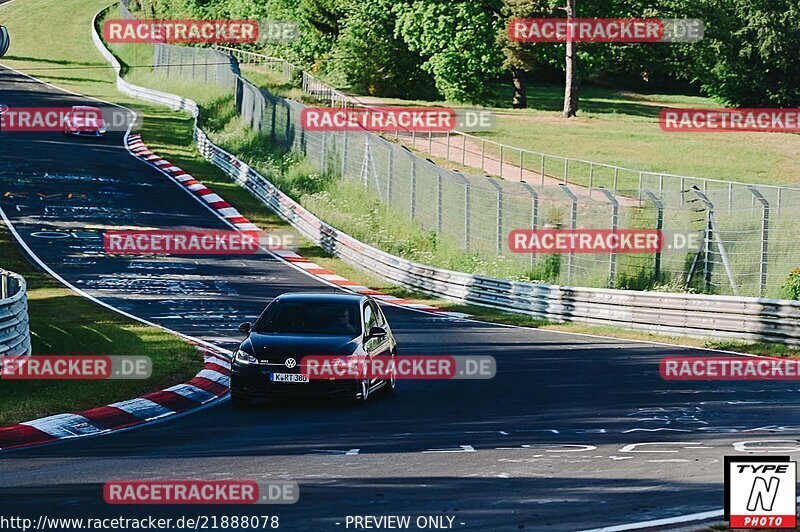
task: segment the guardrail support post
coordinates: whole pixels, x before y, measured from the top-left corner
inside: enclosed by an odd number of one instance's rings
[[[560,184],[561,189],[570,201],[571,203],[570,226],[570,230],[574,231],[577,226],[578,198],[576,196],[565,184]],[[574,266],[574,251],[570,251],[568,254],[567,269],[567,285],[569,285],[572,281]]]
[[[660,234],[663,229],[663,224],[664,202],[653,194],[650,190],[644,190],[645,193],[657,209],[656,228]],[[660,281],[661,277],[661,255],[662,251],[660,249],[655,253],[654,262],[654,276],[656,281]]]
[[[618,214],[619,208],[619,203],[612,194],[608,190],[601,186],[597,188],[605,195],[611,205],[611,223],[612,233],[616,233],[619,225],[619,218]],[[614,287],[616,282],[618,253],[616,251],[612,251],[609,255],[609,287]]]
[[[761,243],[759,270],[759,294],[763,297],[766,291],[767,278],[768,256],[769,227],[770,209],[769,203],[763,195],[753,186],[748,186],[748,188],[753,195],[762,205]]]

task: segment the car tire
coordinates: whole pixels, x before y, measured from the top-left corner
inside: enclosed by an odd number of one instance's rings
[[[234,408],[246,408],[252,404],[252,398],[248,396],[239,394],[235,394],[231,393],[231,403]]]

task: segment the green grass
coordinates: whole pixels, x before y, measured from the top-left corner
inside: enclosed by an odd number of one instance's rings
[[[192,378],[202,366],[202,353],[181,339],[159,329],[141,324],[93,303],[65,288],[48,275],[36,269],[20,254],[7,231],[1,231],[0,236],[0,262],[3,268],[22,274],[28,283],[28,299],[33,355],[108,355],[149,356],[152,362],[153,374],[148,380],[76,381],[55,381],[49,380],[27,381],[0,380],[0,426],[61,412],[79,410],[139,396]]]
[[[31,266],[14,245],[8,232],[0,231],[0,266],[22,274],[28,282],[28,298],[34,355],[59,354],[150,356],[153,364],[153,375],[146,380],[80,381],[0,381],[0,426],[55,413],[78,410],[131,398],[190,379],[202,366],[202,355],[197,349],[175,336],[156,328],[143,325],[97,305],[66,289],[49,276]],[[95,12],[109,4],[107,0],[73,0],[69,2],[54,2],[43,0],[25,0],[0,7],[0,22],[8,26],[14,42],[3,62],[53,84],[92,96],[127,104],[131,101],[117,94],[113,81],[113,72],[95,49],[89,37],[90,21]],[[145,106],[144,133],[166,143],[186,136],[188,120],[165,109]],[[175,150],[190,149],[187,143],[175,145]]]

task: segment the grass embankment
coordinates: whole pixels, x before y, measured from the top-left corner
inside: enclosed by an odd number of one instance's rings
[[[148,380],[80,381],[22,381],[0,380],[0,426],[67,411],[74,411],[131,398],[190,379],[202,366],[202,356],[199,351],[179,338],[153,327],[146,326],[97,305],[72,292],[28,262],[17,249],[4,225],[0,232],[0,267],[22,274],[27,279],[30,322],[34,355],[115,355],[148,356],[152,359],[153,373]],[[113,83],[113,73],[93,47],[88,32],[90,21],[95,12],[107,4],[107,0],[76,0],[69,2],[55,2],[44,0],[25,0],[0,7],[0,23],[9,27],[14,42],[3,62],[53,84],[96,97],[129,103],[116,92]],[[166,144],[185,135],[185,120],[176,118],[174,113],[158,108],[145,108],[145,133],[159,138]]]
[[[194,148],[191,138],[192,121],[187,115],[134,101],[118,93],[113,84],[113,73],[95,50],[88,37],[88,24],[95,12],[107,4],[107,0],[76,0],[69,3],[53,4],[47,0],[25,0],[0,9],[0,18],[20,37],[15,41],[20,48],[14,47],[4,61],[19,69],[28,69],[36,76],[69,89],[124,104],[133,104],[143,113],[144,119],[142,134],[150,147],[201,179],[235,206],[243,214],[265,229],[276,228],[287,229],[287,225],[246,191],[230,181],[224,174],[201,158]],[[642,340],[668,341],[683,345],[713,347],[760,354],[797,356],[797,351],[774,345],[749,345],[743,342],[714,342],[677,337],[667,337],[641,332],[578,324],[549,324],[524,315],[512,314],[470,305],[461,305],[439,300],[432,300],[382,281],[329,255],[320,248],[304,241],[300,253],[329,269],[360,283],[385,292],[420,301],[451,310],[469,313],[478,319],[516,325]],[[118,47],[115,52],[132,67],[128,79],[136,79],[138,83],[163,90],[170,90],[206,103],[215,99],[214,89],[193,84],[176,87],[176,80],[156,79],[147,68],[136,68],[136,65],[150,64],[146,46],[134,51],[130,44],[127,50]],[[59,32],[41,33],[25,30],[30,27],[58,20]],[[229,121],[222,110],[209,109],[205,121],[218,117],[225,120],[214,127],[221,131]],[[92,315],[88,311],[105,312],[83,300],[79,301],[90,308],[70,313],[81,318]],[[66,65],[84,67],[77,76],[61,68]],[[25,262],[12,263],[11,268],[26,274]],[[107,312],[104,319],[113,320],[118,316]],[[53,344],[58,337],[53,333],[52,340],[44,339]],[[39,306],[34,294],[31,306]],[[15,50],[26,50],[25,54],[15,55]],[[78,326],[80,334],[91,334]],[[164,336],[164,340],[176,341],[173,337]],[[31,282],[31,290],[35,293],[36,287]],[[64,291],[67,297],[78,297]],[[115,337],[100,329],[106,336]],[[47,290],[60,290],[54,287]]]

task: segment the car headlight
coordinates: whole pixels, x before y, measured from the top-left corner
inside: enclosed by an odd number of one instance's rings
[[[237,350],[234,356],[234,361],[239,364],[248,365],[257,364],[258,360],[252,355],[242,350]]]

